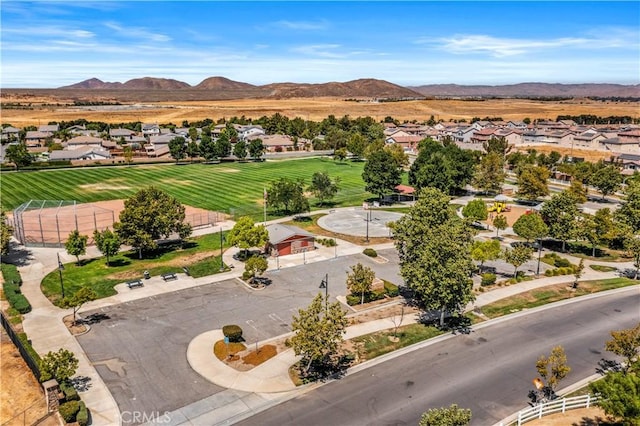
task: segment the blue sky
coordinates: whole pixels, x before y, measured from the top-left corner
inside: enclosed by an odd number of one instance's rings
[[[31,2],[2,0],[0,5],[1,25],[1,68],[0,87],[58,87],[95,77],[105,81],[123,81],[144,76],[172,78],[194,85],[212,75],[255,84],[282,82],[314,83],[376,77],[403,85],[440,84],[510,84],[522,82],[640,84],[640,2],[458,2],[279,2],[61,1]]]

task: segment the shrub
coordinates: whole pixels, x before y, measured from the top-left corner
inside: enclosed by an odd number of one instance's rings
[[[316,242],[327,247],[333,247],[337,245],[334,239],[328,238],[316,238]]]
[[[79,425],[80,426],[87,426],[89,418],[88,410],[84,402],[80,401],[79,405],[80,407],[78,412],[76,416],[76,420]]]
[[[6,300],[9,302],[10,306],[22,314],[30,312],[32,308],[25,296],[21,294],[20,284],[22,283],[21,277],[17,269],[14,265],[4,264],[0,264],[0,268],[4,279],[3,290]]]
[[[360,296],[350,294],[346,296],[346,300],[348,305],[350,306],[354,306],[360,304],[361,299]]]
[[[556,257],[554,260],[554,266],[559,268],[568,267],[572,266],[572,265],[568,259],[560,257]]]
[[[390,297],[395,297],[399,295],[399,290],[398,286],[392,283],[385,280],[384,281],[384,288],[386,292],[386,294]]]
[[[496,274],[492,273],[483,273],[481,276],[481,285],[484,286],[491,285],[495,283],[497,278]]]
[[[243,334],[241,327],[237,325],[225,325],[222,330],[224,335],[224,336],[228,338],[230,342],[240,342],[242,339],[242,332]]]
[[[65,399],[68,403],[68,401],[77,401],[81,400],[76,390],[71,383],[67,382],[68,381],[64,381],[60,384],[60,388],[65,395]]]
[[[363,254],[364,254],[370,257],[377,257],[377,253],[374,249],[370,248],[366,248],[365,250],[364,248]]]
[[[27,352],[31,357],[33,361],[37,363],[37,365],[41,365],[41,359],[37,352],[35,351],[30,342],[26,334],[27,333],[18,333],[18,338],[21,342],[25,348]]]
[[[59,406],[59,412],[62,417],[66,423],[71,423],[76,420],[76,416],[80,408],[80,404],[79,401],[70,401],[64,403]]]
[[[22,282],[21,276],[15,265],[8,264],[2,263],[0,266],[5,283],[13,283],[19,287]]]

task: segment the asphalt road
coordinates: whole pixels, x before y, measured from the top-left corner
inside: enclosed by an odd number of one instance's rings
[[[186,351],[190,341],[203,332],[221,328],[226,324],[237,324],[243,328],[243,335],[248,344],[289,332],[292,317],[299,308],[306,308],[314,296],[320,292],[319,284],[328,273],[330,300],[335,301],[335,296],[346,294],[346,271],[350,270],[350,266],[360,262],[374,269],[377,276],[399,284],[397,257],[393,249],[379,252],[390,262],[381,264],[361,254],[308,264],[265,273],[274,282],[263,290],[251,290],[237,280],[219,282],[121,304],[83,313],[85,317],[93,313],[102,313],[110,318],[91,326],[90,332],[77,339],[109,389],[122,412],[161,412],[174,410],[224,390],[220,387],[212,384],[193,371],[187,362]]]
[[[529,390],[533,388],[532,381],[537,375],[534,363],[540,354],[548,354],[553,346],[562,345],[567,353],[568,363],[572,370],[560,386],[567,386],[595,373],[601,359],[613,359],[613,355],[604,351],[604,344],[612,330],[632,327],[640,321],[640,292],[635,288],[624,292],[571,303],[500,321],[484,327],[478,327],[467,335],[456,335],[440,343],[425,347],[330,383],[243,421],[240,425],[306,425],[417,425],[422,413],[430,408],[448,406],[453,403],[472,410],[472,425],[491,425],[527,406]]]

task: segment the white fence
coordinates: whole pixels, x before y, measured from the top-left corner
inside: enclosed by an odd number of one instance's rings
[[[520,426],[529,421],[542,418],[543,416],[559,412],[563,413],[568,410],[580,408],[588,408],[598,400],[598,397],[591,395],[584,395],[576,397],[566,398],[537,405],[528,409],[523,410],[518,413],[516,425]]]

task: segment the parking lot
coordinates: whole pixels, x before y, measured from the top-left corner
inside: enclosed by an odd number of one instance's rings
[[[89,333],[78,337],[79,342],[116,400],[122,412],[158,412],[171,411],[225,390],[207,381],[192,370],[186,359],[187,346],[194,337],[208,330],[219,329],[228,323],[242,326],[247,344],[289,332],[292,317],[299,308],[305,308],[319,291],[320,282],[328,275],[330,300],[335,301],[336,296],[346,294],[346,274],[350,267],[359,262],[375,270],[377,276],[398,284],[402,283],[398,273],[398,259],[394,249],[378,252],[388,262],[382,263],[360,254],[268,272],[264,275],[272,279],[272,284],[261,290],[252,290],[237,280],[228,280],[103,308],[82,314],[102,313],[110,317],[92,325]]]

